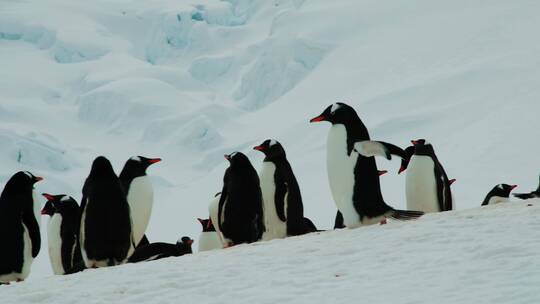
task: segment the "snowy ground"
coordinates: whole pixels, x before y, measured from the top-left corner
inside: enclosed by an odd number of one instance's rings
[[[327,182],[325,163],[326,124],[308,125],[308,119],[320,113],[330,103],[343,100],[355,107],[374,138],[405,146],[414,138],[427,137],[433,144],[450,177],[458,179],[453,188],[457,209],[476,208],[494,185],[503,182],[519,185],[518,192],[535,189],[540,166],[538,137],[540,104],[540,39],[536,39],[540,25],[538,1],[474,1],[280,0],[198,0],[110,1],[31,0],[0,2],[0,185],[14,172],[23,169],[45,177],[36,191],[69,194],[78,199],[92,160],[99,154],[109,157],[118,172],[127,158],[138,154],[165,159],[149,170],[154,180],[156,199],[148,233],[151,240],[173,242],[183,234],[196,238],[201,228],[195,217],[207,216],[207,203],[219,188],[226,164],[221,155],[236,150],[245,151],[258,168],[263,156],[250,148],[271,136],[284,144],[303,192],[306,214],[321,228],[330,228],[335,212]],[[379,167],[391,171],[382,178],[385,200],[394,207],[404,208],[404,176],[395,175],[400,162],[380,160]],[[44,278],[74,284],[67,278],[52,278],[47,253],[44,247],[33,267],[28,283],[37,284]],[[499,223],[504,232],[517,235],[523,227]],[[377,228],[339,233],[355,236]],[[395,267],[391,262],[380,270],[387,275]],[[189,264],[203,274],[205,266],[194,262]],[[215,259],[214,253],[188,259]],[[491,275],[478,274],[467,279],[480,280]],[[467,267],[482,267],[480,259]],[[143,266],[127,266],[123,273]],[[177,284],[157,281],[151,284]]]
[[[480,304],[537,303],[540,299],[537,286],[540,282],[540,240],[538,236],[540,211],[540,200],[530,207],[527,202],[512,203],[467,210],[428,215],[414,222],[395,222],[382,226],[371,226],[350,230],[332,231],[232,248],[151,262],[88,271],[70,276],[60,276],[0,287],[2,303],[100,303],[373,303],[476,303]]]

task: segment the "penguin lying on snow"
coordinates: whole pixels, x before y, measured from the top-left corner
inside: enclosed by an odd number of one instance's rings
[[[145,261],[151,261],[169,257],[176,257],[192,253],[192,247],[193,240],[186,236],[184,236],[174,244],[159,242],[153,243],[137,248],[127,261],[130,263],[135,263]]]
[[[254,242],[260,240],[265,230],[264,224],[262,199],[259,178],[255,170],[247,157],[242,152],[235,152],[224,157],[230,162],[230,166],[226,171],[223,178],[224,183],[219,202],[218,211],[218,221],[219,229],[225,238],[226,246]]]
[[[13,175],[6,184],[0,196],[0,230],[2,233],[0,236],[0,242],[3,246],[0,250],[0,284],[15,281],[22,281],[28,277],[33,260],[39,254],[41,243],[39,223],[36,218],[34,209],[36,204],[33,193],[34,184],[43,179],[25,171],[20,171]]]
[[[509,200],[509,196],[511,191],[517,187],[517,185],[502,184],[498,184],[488,193],[481,205],[481,206],[490,205],[506,202]]]
[[[407,170],[406,177],[406,190],[407,208],[426,212],[435,212],[448,211],[453,209],[453,203],[450,185],[456,180],[449,180],[447,175],[442,165],[435,154],[433,146],[424,139],[411,140],[413,146],[408,147],[405,151],[407,156],[402,160],[401,167],[399,173]]]
[[[198,218],[197,220],[201,223],[202,227],[202,231],[199,237],[198,248],[199,252],[223,248],[223,245],[216,231],[211,219],[204,219]]]
[[[146,173],[147,168],[151,165],[160,162],[161,158],[148,158],[141,156],[134,156],[127,160],[119,176],[120,181],[125,191],[127,200],[129,204],[132,222],[133,238],[136,246],[148,244],[148,240],[145,234],[150,218],[153,204],[153,188],[150,180]]]
[[[111,266],[125,263],[134,249],[134,244],[132,238],[132,231],[129,206],[123,188],[110,163],[105,157],[99,156],[94,160],[90,173],[83,186],[83,195],[81,203],[81,221],[79,237],[83,259],[87,268]]]
[[[50,216],[47,233],[49,256],[51,264],[54,274],[61,275],[74,272],[72,269],[83,262],[78,239],[80,220],[80,209],[78,204],[72,197],[65,195],[52,195],[45,193],[42,195],[48,200],[41,212],[41,214]]]
[[[385,203],[381,193],[379,177],[375,159],[370,155],[383,153],[387,155],[392,153],[404,156],[403,150],[382,142],[365,144],[359,144],[357,154],[353,151],[357,142],[370,141],[369,132],[353,108],[343,103],[336,103],[329,106],[318,116],[309,121],[313,122],[329,121],[332,125],[327,139],[327,162],[329,182],[333,198],[338,210],[342,213],[345,225],[349,228],[378,223],[387,217],[403,220],[408,220],[420,217],[424,212],[415,211],[396,210]]]
[[[536,198],[540,197],[540,176],[539,179],[539,184],[536,190],[532,191],[528,193],[514,193],[513,195],[518,198],[521,199],[525,199]]]
[[[268,240],[290,236],[300,235],[316,231],[306,224],[303,213],[303,206],[301,194],[298,183],[291,167],[287,159],[285,151],[281,144],[278,141],[268,139],[253,149],[263,152],[265,156],[260,176],[260,180],[264,207],[264,222],[266,230],[263,236],[263,240]]]

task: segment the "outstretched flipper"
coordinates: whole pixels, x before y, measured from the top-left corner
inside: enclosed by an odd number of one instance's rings
[[[381,156],[387,158],[385,159],[391,160],[391,155],[396,155],[404,159],[408,158],[404,150],[397,146],[386,142],[378,141],[372,141],[366,140],[368,141],[359,141],[354,144],[354,151],[365,157]]]
[[[404,221],[417,219],[418,218],[424,214],[425,213],[421,211],[401,210],[392,210],[392,212],[389,216],[394,219]]]

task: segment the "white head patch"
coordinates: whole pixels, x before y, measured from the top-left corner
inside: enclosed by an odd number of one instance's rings
[[[134,161],[141,162],[141,161],[140,157],[136,156],[132,156],[134,157],[129,158]]]
[[[332,103],[331,110],[330,108],[332,114],[336,112],[334,111],[336,111],[341,107],[338,103],[334,103],[333,105]]]
[[[277,142],[278,141],[271,139],[273,140],[270,140],[269,146],[272,146],[276,144]]]
[[[502,184],[497,185],[498,188],[502,190],[504,189]]]
[[[230,154],[231,159],[232,158],[239,152],[234,152]]]
[[[33,176],[30,172],[26,171],[24,171],[22,172],[28,176],[28,177],[32,179],[33,177]]]
[[[61,199],[60,201],[63,202],[69,201],[71,197],[66,195],[64,195]]]

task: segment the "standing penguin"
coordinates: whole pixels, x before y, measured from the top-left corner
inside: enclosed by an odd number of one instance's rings
[[[0,238],[0,242],[2,246],[0,250],[0,283],[8,283],[12,281],[22,281],[28,277],[33,259],[39,254],[41,243],[39,224],[35,216],[34,206],[35,204],[33,190],[34,184],[43,179],[25,171],[20,171],[13,175],[6,184],[0,196],[0,231],[2,231]]]
[[[197,220],[201,223],[202,227],[202,231],[199,237],[199,241],[198,250],[199,252],[223,248],[223,245],[216,231],[211,219],[204,219],[198,218]]]
[[[147,168],[151,165],[161,161],[161,158],[148,158],[140,156],[132,156],[125,164],[119,176],[121,182],[125,192],[130,208],[132,222],[133,238],[136,245],[148,243],[145,233],[150,219],[153,203],[153,189],[152,184],[146,173]]]
[[[82,254],[86,267],[91,268],[112,266],[125,263],[127,259],[132,252],[134,247],[132,236],[130,209],[120,182],[114,171],[110,162],[104,156],[99,156],[94,161],[89,175],[84,183],[81,207],[80,241]]]
[[[452,197],[450,185],[453,181],[449,180],[445,171],[434,152],[433,146],[423,139],[411,141],[414,147],[414,152],[408,162],[403,162],[400,171],[407,170],[406,177],[406,190],[407,208],[427,212],[435,212],[448,211],[453,209]],[[410,147],[405,150],[410,153]]]
[[[235,152],[224,157],[230,162],[230,166],[225,172],[223,181],[224,183],[219,202],[218,211],[218,222],[219,228],[225,239],[226,247],[237,244],[254,242],[260,240],[265,230],[264,224],[262,198],[259,179],[256,171],[253,167],[248,158],[241,152]]]
[[[63,194],[59,195],[51,195],[43,192],[43,196],[48,200],[42,210],[41,214],[45,214],[50,216],[48,227],[48,241],[49,257],[54,274],[61,275],[73,272],[74,267],[79,265],[83,262],[80,248],[78,240],[78,236],[80,228],[80,208],[76,201],[71,197]]]
[[[286,157],[285,150],[278,141],[269,139],[264,141],[261,145],[255,146],[254,149],[263,152],[265,156],[260,177],[264,208],[264,222],[266,230],[263,236],[263,240],[269,240],[277,238],[283,238],[287,236],[294,236],[316,231],[308,227],[304,219],[302,198],[298,183],[291,167]]]
[[[513,195],[518,198],[521,199],[525,199],[536,198],[540,197],[540,176],[539,179],[539,184],[536,190],[532,191],[528,193],[514,193]]]
[[[174,244],[159,242],[153,243],[139,247],[135,251],[130,257],[128,261],[130,263],[135,263],[145,261],[151,261],[169,257],[176,257],[192,253],[192,246],[193,240],[186,236],[184,236]]]
[[[490,205],[506,202],[509,200],[509,196],[511,191],[517,187],[517,185],[502,184],[498,184],[488,193],[481,205],[481,206]]]
[[[327,163],[329,182],[333,198],[338,209],[343,216],[345,226],[349,228],[378,223],[388,217],[403,220],[415,219],[421,216],[424,212],[414,211],[396,210],[385,203],[381,193],[379,176],[374,156],[383,153],[388,157],[392,154],[405,155],[402,150],[393,145],[380,142],[370,142],[369,134],[367,129],[353,108],[343,103],[336,103],[327,107],[322,114],[309,121],[313,122],[329,121],[332,125],[328,135],[327,148]],[[365,145],[361,142],[369,142]],[[358,153],[354,152],[355,147]]]

